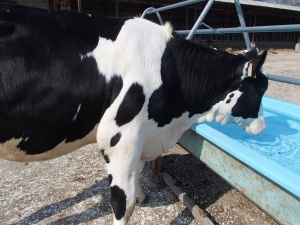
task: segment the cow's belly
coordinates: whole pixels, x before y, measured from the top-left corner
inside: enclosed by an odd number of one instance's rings
[[[97,124],[92,131],[87,135],[83,138],[75,141],[66,143],[65,141],[64,141],[60,143],[54,148],[40,154],[36,154],[32,155],[28,154],[17,147],[20,142],[22,138],[18,139],[14,139],[14,138],[10,140],[0,144],[0,158],[12,161],[26,162],[39,161],[47,160],[59,157],[66,154],[70,153],[88,144],[95,143],[96,141],[96,133],[98,126]]]
[[[162,138],[160,137],[159,139],[154,137],[154,138],[149,139],[145,142],[141,156],[141,160],[144,161],[150,161],[156,159],[156,158],[164,153],[168,152],[168,148],[164,147],[164,143]]]
[[[184,132],[190,128],[192,124],[196,122],[196,116],[189,118],[188,113],[184,112],[180,118],[173,119],[170,124],[164,126],[159,128],[158,127],[154,128],[154,131],[152,135],[150,134],[146,140],[144,144],[143,149],[141,156],[141,161],[150,161],[155,159],[159,156],[163,154],[168,152],[170,148],[174,146],[180,138]]]

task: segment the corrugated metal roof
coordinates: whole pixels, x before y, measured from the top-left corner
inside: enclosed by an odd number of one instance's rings
[[[300,7],[278,4],[271,3],[259,1],[249,0],[240,0],[241,5],[245,5],[254,6],[263,7],[279,9],[284,10],[296,11],[300,12]],[[234,0],[214,0],[217,2],[234,3]]]

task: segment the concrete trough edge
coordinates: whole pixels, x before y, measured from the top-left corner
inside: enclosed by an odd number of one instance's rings
[[[300,206],[300,202],[298,197],[290,192],[286,189],[251,167],[233,156],[204,138],[193,130],[187,130],[179,141],[180,145],[202,161],[211,169],[220,176],[251,201],[274,219],[281,224],[290,225],[299,224],[300,219],[298,210]],[[280,171],[273,168],[275,173],[275,170],[278,174]],[[250,153],[249,151],[247,156],[251,158]],[[284,173],[286,168],[281,168]],[[294,180],[295,184],[300,181]]]

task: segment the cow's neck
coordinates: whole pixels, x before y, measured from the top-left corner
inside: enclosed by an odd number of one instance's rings
[[[166,62],[168,63],[162,66],[162,77],[167,81],[172,80],[170,84],[178,87],[175,91],[181,91],[180,96],[184,99],[184,103],[190,113],[190,116],[208,111],[211,107],[222,100],[230,92],[238,88],[242,79],[236,75],[239,69],[242,69],[241,64],[242,65],[241,59],[225,52],[215,51],[215,52],[203,46],[200,46],[175,35],[168,43],[166,50],[163,56],[162,62]]]

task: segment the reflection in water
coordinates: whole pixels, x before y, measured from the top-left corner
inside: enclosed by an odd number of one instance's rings
[[[265,130],[258,136],[254,136],[246,133],[239,127],[234,125],[224,126],[214,123],[209,123],[209,125],[223,133],[242,144],[259,153],[265,156],[275,162],[300,175],[300,120],[290,118],[283,115],[268,111],[265,111],[265,121],[267,126]]]

